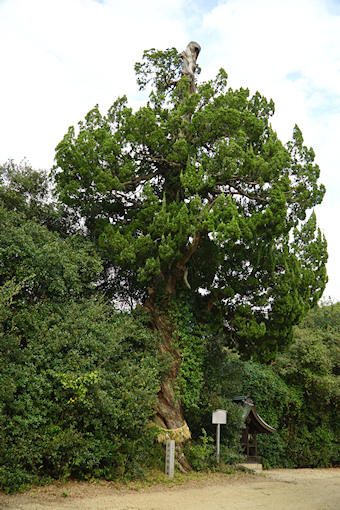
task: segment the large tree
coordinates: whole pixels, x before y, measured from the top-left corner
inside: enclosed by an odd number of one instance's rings
[[[318,184],[319,168],[314,162],[314,151],[304,146],[301,131],[295,126],[293,140],[284,147],[269,123],[275,106],[258,93],[251,97],[247,89],[233,90],[227,87],[227,75],[222,68],[215,79],[195,86],[194,75],[199,46],[192,42],[180,56],[175,48],[164,51],[148,50],[135,68],[140,89],[151,87],[148,104],[136,111],[128,107],[126,97],[119,98],[104,117],[96,107],[88,113],[77,131],[71,126],[56,150],[56,177],[61,200],[83,219],[84,234],[96,242],[105,260],[106,274],[102,284],[113,296],[139,303],[149,311],[151,325],[159,332],[160,342],[159,351],[171,362],[163,379],[156,411],[159,425],[171,429],[183,427],[183,402],[186,408],[199,400],[200,371],[203,361],[202,346],[215,338],[239,349],[243,356],[268,361],[291,342],[292,327],[321,296],[326,282],[326,242],[317,227],[314,213],[307,219],[306,212],[322,201],[325,187]]]

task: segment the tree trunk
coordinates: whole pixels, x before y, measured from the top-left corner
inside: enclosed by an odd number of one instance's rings
[[[184,472],[188,472],[192,469],[185,456],[182,450],[182,443],[191,437],[189,429],[184,419],[183,408],[180,397],[176,392],[178,385],[178,377],[181,361],[181,357],[179,349],[177,345],[174,327],[170,317],[171,305],[169,297],[164,299],[165,305],[162,311],[154,305],[152,297],[147,300],[145,306],[151,314],[151,319],[153,328],[160,336],[159,351],[164,357],[169,355],[171,362],[170,370],[164,377],[161,382],[161,386],[158,396],[158,401],[155,409],[156,413],[155,418],[155,423],[165,432],[159,435],[159,440],[163,441],[167,438],[176,440],[177,461],[180,469]]]
[[[150,312],[153,329],[159,333],[161,340],[159,346],[159,351],[164,357],[168,355],[171,359],[171,367],[168,374],[161,383],[161,389],[158,395],[158,402],[156,410],[156,422],[161,428],[172,430],[187,426],[183,414],[183,407],[181,401],[180,396],[176,394],[176,388],[178,392],[178,376],[181,363],[181,354],[176,341],[176,335],[174,325],[171,319],[171,297],[175,299],[177,283],[182,281],[189,289],[190,287],[187,278],[187,272],[186,264],[199,245],[201,235],[198,231],[192,240],[191,244],[187,247],[181,260],[172,265],[170,269],[164,271],[162,277],[165,282],[164,287],[164,295],[163,300],[155,303],[158,292],[157,283],[153,289],[149,289],[149,297],[145,304],[145,308]],[[189,428],[186,433],[190,436]]]
[[[163,356],[170,356],[171,362],[171,366],[168,374],[161,382],[161,388],[158,394],[158,402],[156,408],[156,423],[161,427],[165,429],[177,429],[184,426],[185,422],[183,414],[183,409],[180,396],[175,394],[176,383],[181,361],[181,357],[179,349],[175,344],[176,339],[173,325],[170,321],[169,314],[171,305],[168,303],[169,310],[161,310],[152,303],[152,299],[149,298],[145,305],[151,314],[151,320],[153,329],[158,332],[160,336],[159,351]]]

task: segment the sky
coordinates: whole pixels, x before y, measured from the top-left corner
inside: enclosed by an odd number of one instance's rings
[[[327,189],[323,203],[315,208],[318,224],[328,243],[329,260],[327,267],[329,280],[323,298],[340,302],[340,271],[338,267],[340,248],[340,155],[338,151],[340,144],[340,0],[29,0],[0,0],[0,166],[10,159],[19,164],[24,158],[36,169],[50,169],[54,163],[55,148],[71,125],[76,126],[97,103],[103,115],[116,99],[125,94],[134,109],[145,103],[147,95],[138,91],[134,73],[134,64],[142,59],[144,49],[156,48],[161,50],[175,46],[180,53],[192,39],[202,46],[198,61],[202,71],[199,80],[213,79],[221,66],[228,74],[230,88],[249,88],[251,95],[257,91],[275,102],[275,115],[270,122],[284,144],[291,139],[295,123],[302,130],[305,145],[314,149],[321,172],[320,181]]]

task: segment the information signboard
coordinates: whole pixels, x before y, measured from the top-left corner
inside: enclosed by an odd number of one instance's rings
[[[227,422],[227,411],[225,410],[219,409],[212,412],[212,423],[215,424],[226,424]]]
[[[212,423],[217,425],[216,442],[217,464],[219,464],[220,454],[220,425],[222,424],[226,424],[227,422],[227,411],[225,410],[219,409],[212,412]]]

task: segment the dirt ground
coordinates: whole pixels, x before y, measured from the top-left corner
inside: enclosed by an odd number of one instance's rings
[[[163,486],[159,485],[140,489],[137,485],[134,489],[124,487],[119,489],[108,483],[69,483],[64,485],[56,484],[43,488],[33,489],[25,493],[12,496],[0,494],[0,509],[25,510],[40,510],[44,509],[65,510],[222,510],[248,510],[252,508],[262,510],[340,510],[340,469],[302,469],[298,470],[272,470],[250,476],[240,473],[235,476],[225,475],[209,475],[196,481],[191,481],[183,485]]]

